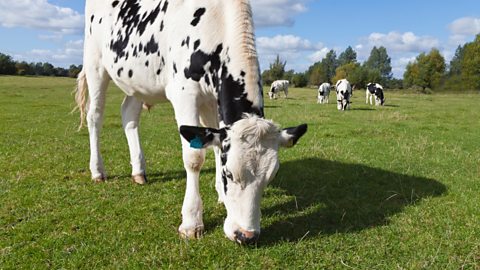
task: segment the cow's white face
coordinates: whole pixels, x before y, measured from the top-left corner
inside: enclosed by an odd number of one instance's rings
[[[221,147],[222,151],[222,176],[224,188],[224,203],[227,211],[227,215],[224,225],[224,232],[229,239],[242,243],[255,242],[260,233],[260,221],[261,215],[260,206],[263,190],[274,177],[279,168],[278,151],[280,147],[292,147],[307,130],[307,125],[281,130],[271,121],[253,116],[249,116],[236,122],[229,128],[218,130],[207,128],[181,127],[180,131],[184,138],[191,142],[197,140],[202,141],[203,147],[214,145]]]

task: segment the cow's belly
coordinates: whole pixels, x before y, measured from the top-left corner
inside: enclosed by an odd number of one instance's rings
[[[120,62],[116,65],[105,66],[113,82],[128,96],[134,96],[148,104],[152,105],[166,100],[166,96],[165,87],[166,83],[161,73],[158,73],[159,68],[154,59],[144,59],[134,58],[134,59]],[[148,60],[148,66],[146,64]]]

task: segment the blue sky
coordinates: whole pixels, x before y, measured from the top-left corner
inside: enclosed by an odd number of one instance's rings
[[[303,71],[316,61],[321,60],[328,50],[333,49],[339,54],[348,46],[352,46],[357,52],[359,61],[365,60],[373,46],[385,46],[392,59],[393,72],[396,77],[401,77],[406,64],[420,53],[428,51],[432,48],[438,48],[448,61],[452,57],[458,45],[473,40],[474,36],[480,32],[480,1],[476,0],[401,0],[346,0],[342,1],[326,0],[252,0],[256,28],[257,44],[262,69],[268,68],[269,64],[278,53],[287,63],[287,69]],[[83,37],[83,12],[85,1],[75,0],[26,0],[16,1],[0,0],[0,52],[12,55],[16,60],[39,61],[47,61],[59,66],[67,67],[71,64],[78,64],[82,63]]]

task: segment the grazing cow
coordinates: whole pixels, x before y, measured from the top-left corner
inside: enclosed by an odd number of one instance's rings
[[[258,59],[256,52],[251,7],[248,0],[215,1],[126,0],[104,1],[87,0],[83,71],[79,74],[76,98],[82,121],[86,117],[90,142],[90,170],[94,181],[105,181],[106,173],[100,151],[100,134],[105,105],[107,85],[111,79],[126,95],[121,108],[123,126],[129,146],[133,180],[141,185],[146,182],[145,159],[140,145],[139,132],[139,121],[143,103],[152,105],[168,99],[173,106],[183,148],[183,161],[187,176],[186,189],[182,210],[182,223],[179,228],[180,235],[187,238],[196,238],[202,235],[204,229],[202,200],[199,191],[199,174],[205,159],[205,148],[212,146],[215,152],[216,168],[216,190],[227,211],[224,232],[229,239],[242,243],[253,243],[260,234],[260,203],[264,187],[273,179],[279,167],[278,147],[292,147],[307,130],[306,124],[281,130],[272,121],[264,119],[264,107]]]
[[[353,94],[352,92],[352,88],[350,84],[347,79],[343,79],[338,81],[337,80],[336,86],[337,102],[337,106],[338,110],[346,110],[350,108],[350,98],[351,98]]]
[[[271,86],[270,90],[268,94],[271,100],[272,99],[276,99],[279,92],[283,91],[285,95],[285,98],[287,98],[288,94],[289,81],[287,80],[277,80],[272,83]]]
[[[329,97],[331,89],[331,85],[328,83],[325,83],[321,84],[318,90],[318,96],[317,103],[322,104],[328,104],[329,102]]]
[[[380,84],[376,83],[368,83],[366,89],[366,104],[374,105],[372,100],[374,96],[375,98],[375,105],[377,106],[381,105],[383,106],[385,101],[384,92],[383,93],[383,88]]]

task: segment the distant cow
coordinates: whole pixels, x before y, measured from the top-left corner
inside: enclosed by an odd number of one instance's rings
[[[377,83],[368,83],[366,89],[366,104],[369,104],[373,105],[373,97],[375,97],[375,105],[377,106],[382,105],[383,107],[385,100],[385,99],[382,85],[381,85]]]
[[[350,98],[351,98],[353,94],[352,92],[352,88],[350,84],[347,79],[344,79],[337,81],[336,86],[337,102],[337,106],[338,110],[345,110],[349,109],[350,105]]]
[[[329,98],[331,87],[332,86],[328,83],[325,83],[321,84],[318,90],[318,98],[317,103],[322,104],[328,104],[329,102]]]
[[[279,92],[283,91],[285,95],[285,98],[287,98],[288,94],[289,81],[287,80],[277,80],[272,83],[270,90],[268,94],[271,100],[272,99],[276,99]]]

